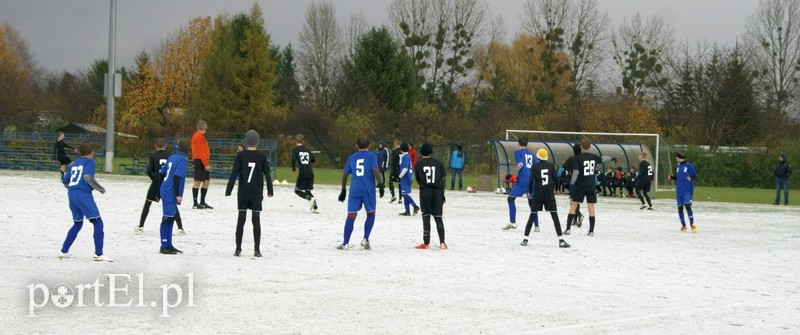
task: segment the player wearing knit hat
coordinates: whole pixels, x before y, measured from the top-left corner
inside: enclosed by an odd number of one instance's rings
[[[442,217],[445,200],[444,192],[445,188],[446,173],[444,165],[441,161],[431,157],[433,150],[431,144],[425,143],[422,146],[420,151],[422,158],[414,168],[415,179],[420,187],[420,206],[422,211],[423,229],[423,243],[415,247],[418,249],[429,249],[431,224],[431,217],[433,217],[436,223],[440,249],[448,249],[447,244],[445,242],[445,232]]]
[[[555,165],[548,161],[549,155],[546,149],[542,148],[536,151],[538,162],[531,167],[531,178],[528,185],[528,193],[533,195],[529,202],[531,213],[525,229],[525,236],[520,245],[527,246],[529,234],[533,224],[536,212],[544,210],[550,212],[559,241],[559,247],[564,248],[569,248],[570,246],[562,237],[562,232],[560,222],[557,213],[556,202],[553,189],[556,173]]]

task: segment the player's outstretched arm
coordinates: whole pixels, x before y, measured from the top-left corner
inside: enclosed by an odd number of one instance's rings
[[[234,165],[232,169],[226,189],[225,196],[230,196],[232,192],[236,179],[238,179],[239,175],[241,171],[241,165],[239,155],[237,155],[234,159]]]
[[[83,177],[86,182],[95,190],[99,191],[101,194],[105,194],[105,189],[100,185],[92,175],[85,174]]]

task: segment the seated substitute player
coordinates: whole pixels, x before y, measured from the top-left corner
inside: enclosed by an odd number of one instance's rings
[[[634,191],[639,175],[635,167],[630,167],[629,170],[628,174],[626,174],[625,181],[625,185],[627,193],[627,197],[630,198],[634,198]]]
[[[696,234],[697,230],[694,221],[692,207],[692,200],[694,188],[694,183],[698,176],[696,171],[692,164],[686,160],[685,151],[679,149],[676,153],[677,166],[675,175],[669,174],[669,178],[676,181],[676,198],[681,226],[681,232],[686,232],[687,229],[684,217],[684,207],[688,216],[692,232]]]
[[[430,144],[426,143],[421,146],[420,154],[422,158],[414,168],[415,179],[420,187],[420,206],[422,211],[423,229],[423,243],[415,247],[418,249],[428,249],[430,244],[431,216],[434,218],[439,238],[439,245],[440,249],[448,249],[445,239],[445,233],[442,216],[443,210],[446,173],[444,165],[441,161],[431,157],[433,150]]]
[[[254,257],[261,257],[260,248],[261,231],[260,214],[262,210],[263,192],[264,183],[266,180],[268,191],[268,197],[273,197],[273,185],[270,176],[269,163],[264,153],[256,151],[259,141],[259,134],[253,130],[249,130],[245,136],[245,142],[246,150],[238,153],[226,188],[225,196],[230,196],[237,178],[239,182],[237,197],[238,205],[238,216],[235,237],[236,247],[234,256],[240,256],[244,225],[248,208],[252,211],[252,218],[254,241]]]
[[[315,157],[308,148],[304,146],[304,136],[298,133],[295,137],[296,145],[292,150],[292,175],[297,174],[297,178],[295,192],[298,196],[308,201],[309,209],[310,213],[318,213],[317,202],[312,193],[314,182],[314,176],[311,164],[315,162]],[[299,174],[295,171],[299,169]]]
[[[69,205],[73,218],[74,224],[69,230],[58,256],[62,259],[68,257],[68,253],[83,225],[84,218],[88,219],[94,226],[93,238],[95,247],[94,261],[114,261],[103,254],[104,233],[103,228],[103,222],[92,194],[93,189],[105,194],[105,189],[94,179],[95,165],[93,158],[94,149],[89,142],[83,142],[79,148],[80,158],[72,162],[62,180],[63,184],[68,190]]]
[[[163,138],[157,138],[154,144],[156,151],[150,156],[146,172],[148,176],[151,180],[151,184],[148,190],[145,203],[141,214],[139,226],[134,229],[135,234],[141,234],[143,231],[143,227],[149,213],[152,203],[160,201],[160,188],[163,177],[158,173],[166,162],[169,155],[166,151],[166,144]],[[185,231],[183,230],[182,221],[179,211],[176,208],[175,221],[178,227],[179,234],[184,235]]]
[[[182,202],[182,198],[184,190],[187,166],[188,164],[187,160],[180,152],[179,148],[181,145],[180,140],[176,145],[176,149],[174,153],[169,156],[159,172],[163,179],[160,188],[160,192],[163,214],[162,223],[160,229],[160,254],[175,254],[182,253],[182,251],[174,247],[172,242],[173,224],[178,211],[178,207]]]
[[[588,236],[594,236],[595,218],[595,204],[597,201],[597,194],[595,182],[595,173],[596,169],[603,161],[616,160],[606,156],[602,158],[594,154],[589,152],[592,143],[588,138],[584,137],[580,142],[581,154],[575,157],[573,163],[573,172],[574,188],[570,203],[570,209],[564,234],[569,236],[570,232],[570,226],[575,217],[576,210],[579,204],[586,200],[589,213],[589,220],[590,226]]]
[[[340,203],[347,199],[348,214],[345,222],[343,238],[343,243],[336,247],[340,250],[348,250],[350,237],[354,228],[354,223],[358,212],[363,206],[367,214],[364,229],[364,235],[360,246],[366,250],[371,250],[369,238],[375,221],[376,207],[375,185],[378,185],[380,198],[384,196],[384,186],[382,182],[376,155],[370,151],[370,140],[365,137],[359,137],[356,142],[358,151],[349,156],[343,171],[341,192],[338,199]],[[353,174],[349,197],[346,190],[348,177]]]
[[[403,143],[401,146],[402,153],[400,157],[400,171],[398,175],[400,182],[399,192],[403,199],[403,203],[405,208],[404,212],[398,214],[402,216],[411,216],[410,207],[414,207],[413,215],[416,215],[420,209],[414,201],[410,194],[411,194],[413,177],[413,165],[411,157],[409,154],[410,146],[408,143]]]
[[[510,223],[503,228],[503,230],[517,229],[516,218],[516,212],[515,199],[527,194],[530,177],[530,169],[536,162],[532,153],[527,149],[528,139],[524,137],[518,139],[519,149],[515,151],[514,155],[516,164],[515,170],[511,173],[506,175],[505,178],[507,180],[511,179],[512,175],[517,175],[516,182],[511,190],[507,199],[509,210]],[[538,229],[538,215],[534,214],[534,223]]]
[[[640,209],[644,209],[653,210],[652,203],[648,193],[650,191],[651,183],[653,176],[653,170],[651,165],[646,159],[646,153],[642,152],[638,156],[640,160],[639,169],[640,173],[636,181],[636,193],[642,205],[641,205]],[[647,204],[645,206],[645,198]]]
[[[528,238],[533,224],[535,214],[543,209],[550,212],[559,241],[559,248],[569,248],[570,246],[562,237],[562,232],[560,222],[558,217],[553,184],[556,180],[556,170],[554,164],[548,162],[549,155],[546,149],[542,148],[537,151],[536,155],[538,162],[531,167],[531,177],[528,186],[528,193],[532,194],[532,198],[529,202],[531,210],[530,216],[525,228],[525,237],[521,243],[522,246],[527,246],[528,242]]]

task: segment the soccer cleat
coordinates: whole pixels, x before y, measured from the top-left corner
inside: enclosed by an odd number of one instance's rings
[[[563,234],[564,235],[570,235],[570,230],[568,229],[564,231]]]
[[[692,233],[696,233],[697,231],[697,230],[696,226],[692,224],[691,227],[691,229]]]
[[[534,230],[534,232],[540,232],[540,228],[539,227],[535,227]]]
[[[682,226],[681,228],[681,232],[684,233],[687,231],[687,227],[686,226]]]
[[[401,216],[411,216],[411,213],[406,211],[407,212],[402,212],[398,214]]]
[[[60,259],[69,258],[70,258],[70,254],[61,252],[59,252],[57,257]]]
[[[206,203],[202,203],[198,206],[202,206],[203,209],[214,209],[214,208]]]
[[[203,206],[198,204],[194,204],[192,208],[195,209],[204,209],[204,207]]]
[[[501,229],[505,230],[516,229],[517,227],[516,223],[512,223],[514,222],[510,223],[506,226],[503,228]]]
[[[523,239],[523,241],[519,244],[522,246],[526,246],[528,245],[528,241],[527,239]]]
[[[559,247],[562,248],[570,248],[570,246],[566,241],[562,240],[560,240],[559,243]]]
[[[336,246],[336,249],[341,250],[349,250],[349,245],[343,244]]]
[[[177,252],[171,249],[167,248],[160,248],[159,254],[167,254],[172,255],[177,254]]]
[[[114,260],[106,256],[102,255],[98,256],[99,255],[94,255],[94,261],[99,262],[114,262]]]
[[[134,229],[134,233],[137,235],[139,235],[143,233],[143,227],[136,226]]]
[[[311,210],[310,213],[315,214],[319,214],[319,213],[318,209],[315,208]]]
[[[315,198],[311,198],[308,202],[309,207],[309,211],[313,212],[317,207],[316,204],[316,200]]]
[[[241,249],[236,249],[234,255],[234,256],[239,257],[241,253]]]
[[[415,247],[415,249],[428,249],[430,248],[429,244],[422,243]]]
[[[646,209],[652,211],[653,209],[653,207],[649,207]]]
[[[583,216],[582,214],[577,217],[577,222],[576,224],[579,229],[582,225],[584,218],[584,214]]]
[[[589,232],[588,231],[587,236],[594,236],[594,232]]]
[[[182,251],[174,247],[168,247],[167,249],[171,250],[176,253],[180,254],[183,253]]]
[[[398,200],[397,199],[395,196],[392,196],[390,200],[390,203],[393,203]]]
[[[448,247],[446,243],[442,242],[441,244],[440,242],[440,249],[444,250],[448,249]]]
[[[414,207],[413,214],[413,215],[417,215],[420,209],[420,207]]]
[[[254,255],[254,257],[262,257],[262,255],[259,250],[255,250]]]
[[[360,244],[362,248],[362,249],[367,250],[371,250],[370,242],[368,240],[364,239]]]
[[[178,231],[178,235],[182,235],[180,236],[186,235],[186,233],[184,229],[179,229]]]
[[[643,210],[649,206],[645,205],[641,205],[640,208],[640,210]]]

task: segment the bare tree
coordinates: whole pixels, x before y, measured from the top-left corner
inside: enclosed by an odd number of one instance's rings
[[[352,14],[349,23],[345,26],[346,37],[347,53],[351,54],[354,48],[357,43],[359,38],[369,30],[370,26],[363,14],[359,13],[360,14]]]
[[[757,13],[748,19],[746,38],[749,50],[754,56],[763,75],[761,79],[766,96],[765,101],[768,108],[778,112],[785,118],[800,118],[797,96],[800,91],[800,19],[800,2],[793,0],[762,0]]]
[[[504,21],[502,16],[498,15],[491,22],[488,35],[488,39],[484,42],[482,46],[479,45],[473,52],[473,59],[475,59],[477,71],[476,70],[472,90],[472,96],[470,101],[469,112],[474,109],[481,88],[484,84],[485,79],[484,74],[489,67],[492,66],[491,59],[493,58],[497,48],[503,41],[506,34]]]
[[[433,0],[394,0],[389,7],[389,21],[391,22],[390,29],[396,39],[400,40],[403,50],[413,59],[417,72],[417,76],[421,82],[424,80],[423,71],[430,67],[428,58],[430,57],[429,43],[434,32],[435,27],[432,8],[433,6]]]
[[[335,16],[335,10],[332,3],[313,3],[306,9],[305,20],[299,38],[300,48],[298,52],[298,62],[300,70],[299,78],[305,92],[306,101],[319,108],[328,109],[333,105],[333,90],[339,71],[345,41]]]
[[[624,20],[611,36],[614,53],[613,58],[621,73],[621,85],[617,87],[617,94],[626,94],[640,98],[644,98],[647,92],[663,83],[664,79],[662,73],[664,60],[669,57],[673,40],[673,31],[666,25],[661,17],[656,15],[645,18],[638,12],[634,17]]]

